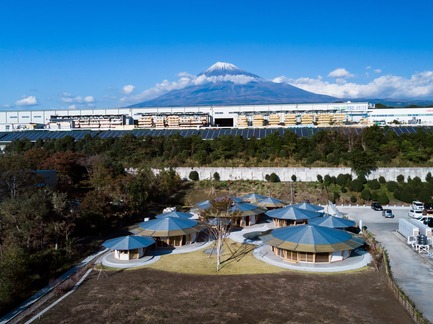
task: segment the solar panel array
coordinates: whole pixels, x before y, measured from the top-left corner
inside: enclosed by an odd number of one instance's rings
[[[77,140],[82,140],[87,134],[91,137],[98,137],[103,139],[121,137],[129,134],[138,137],[144,137],[149,136],[153,137],[160,136],[169,136],[177,134],[183,137],[194,136],[200,136],[206,140],[210,140],[218,138],[222,136],[240,136],[244,138],[254,138],[261,139],[273,133],[278,133],[281,137],[287,132],[293,132],[299,137],[310,137],[322,130],[328,130],[341,131],[347,134],[352,133],[360,134],[363,128],[339,127],[307,127],[285,128],[245,128],[241,129],[233,128],[217,128],[195,129],[145,129],[123,130],[94,131],[88,130],[60,131],[39,130],[8,132],[0,132],[0,142],[6,143],[14,140],[27,139],[33,142],[38,140],[57,139],[63,138],[69,136]],[[389,131],[393,131],[398,135],[416,133],[419,128],[429,132],[433,132],[433,126],[404,126],[400,127],[388,127]]]

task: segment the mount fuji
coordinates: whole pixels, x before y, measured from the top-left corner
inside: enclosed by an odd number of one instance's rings
[[[286,83],[277,83],[266,80],[257,75],[245,71],[230,63],[218,62],[195,77],[193,85],[177,90],[173,90],[162,95],[154,99],[128,106],[132,108],[141,107],[164,107],[187,106],[220,105],[276,104],[297,103],[337,102],[338,98],[314,93],[306,91]]]

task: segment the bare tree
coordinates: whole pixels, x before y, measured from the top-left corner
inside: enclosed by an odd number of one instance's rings
[[[226,239],[230,232],[232,227],[232,220],[236,215],[230,211],[233,202],[230,197],[226,197],[222,198],[216,198],[211,201],[211,207],[206,210],[201,214],[207,227],[210,238],[215,240],[215,242],[210,255],[212,255],[215,250],[216,253],[216,269],[217,273],[220,269],[221,261],[221,252]]]

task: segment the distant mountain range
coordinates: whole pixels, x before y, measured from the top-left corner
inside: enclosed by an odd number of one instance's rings
[[[411,105],[422,106],[433,106],[433,100],[385,99],[369,99],[365,98],[351,99],[343,99],[306,91],[286,83],[277,83],[266,80],[255,74],[245,71],[230,63],[218,62],[197,76],[196,85],[189,86],[179,90],[173,90],[162,95],[154,99],[129,106],[127,108],[152,107],[165,107],[219,105],[248,105],[271,104],[324,103],[351,101],[364,101],[372,103],[380,103],[389,107],[406,107]]]
[[[173,90],[154,99],[129,106],[130,108],[145,107],[160,107],[191,106],[214,105],[233,105],[266,104],[303,103],[334,102],[339,101],[339,99],[334,97],[314,93],[306,91],[286,83],[275,83],[264,79],[254,74],[241,70],[233,64],[218,62],[197,76],[201,83],[197,85],[193,85],[179,90]]]

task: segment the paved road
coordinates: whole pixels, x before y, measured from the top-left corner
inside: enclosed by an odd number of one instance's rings
[[[349,218],[357,221],[362,220],[364,226],[375,235],[377,241],[381,243],[388,252],[390,260],[391,269],[397,283],[416,305],[418,310],[421,311],[428,320],[433,323],[433,260],[427,258],[426,254],[419,254],[412,249],[406,242],[405,238],[397,232],[398,226],[398,219],[403,218],[408,219],[408,214],[409,208],[391,207],[396,218],[391,219],[382,217],[381,211],[375,211],[368,207],[338,207],[339,210],[347,214]]]

